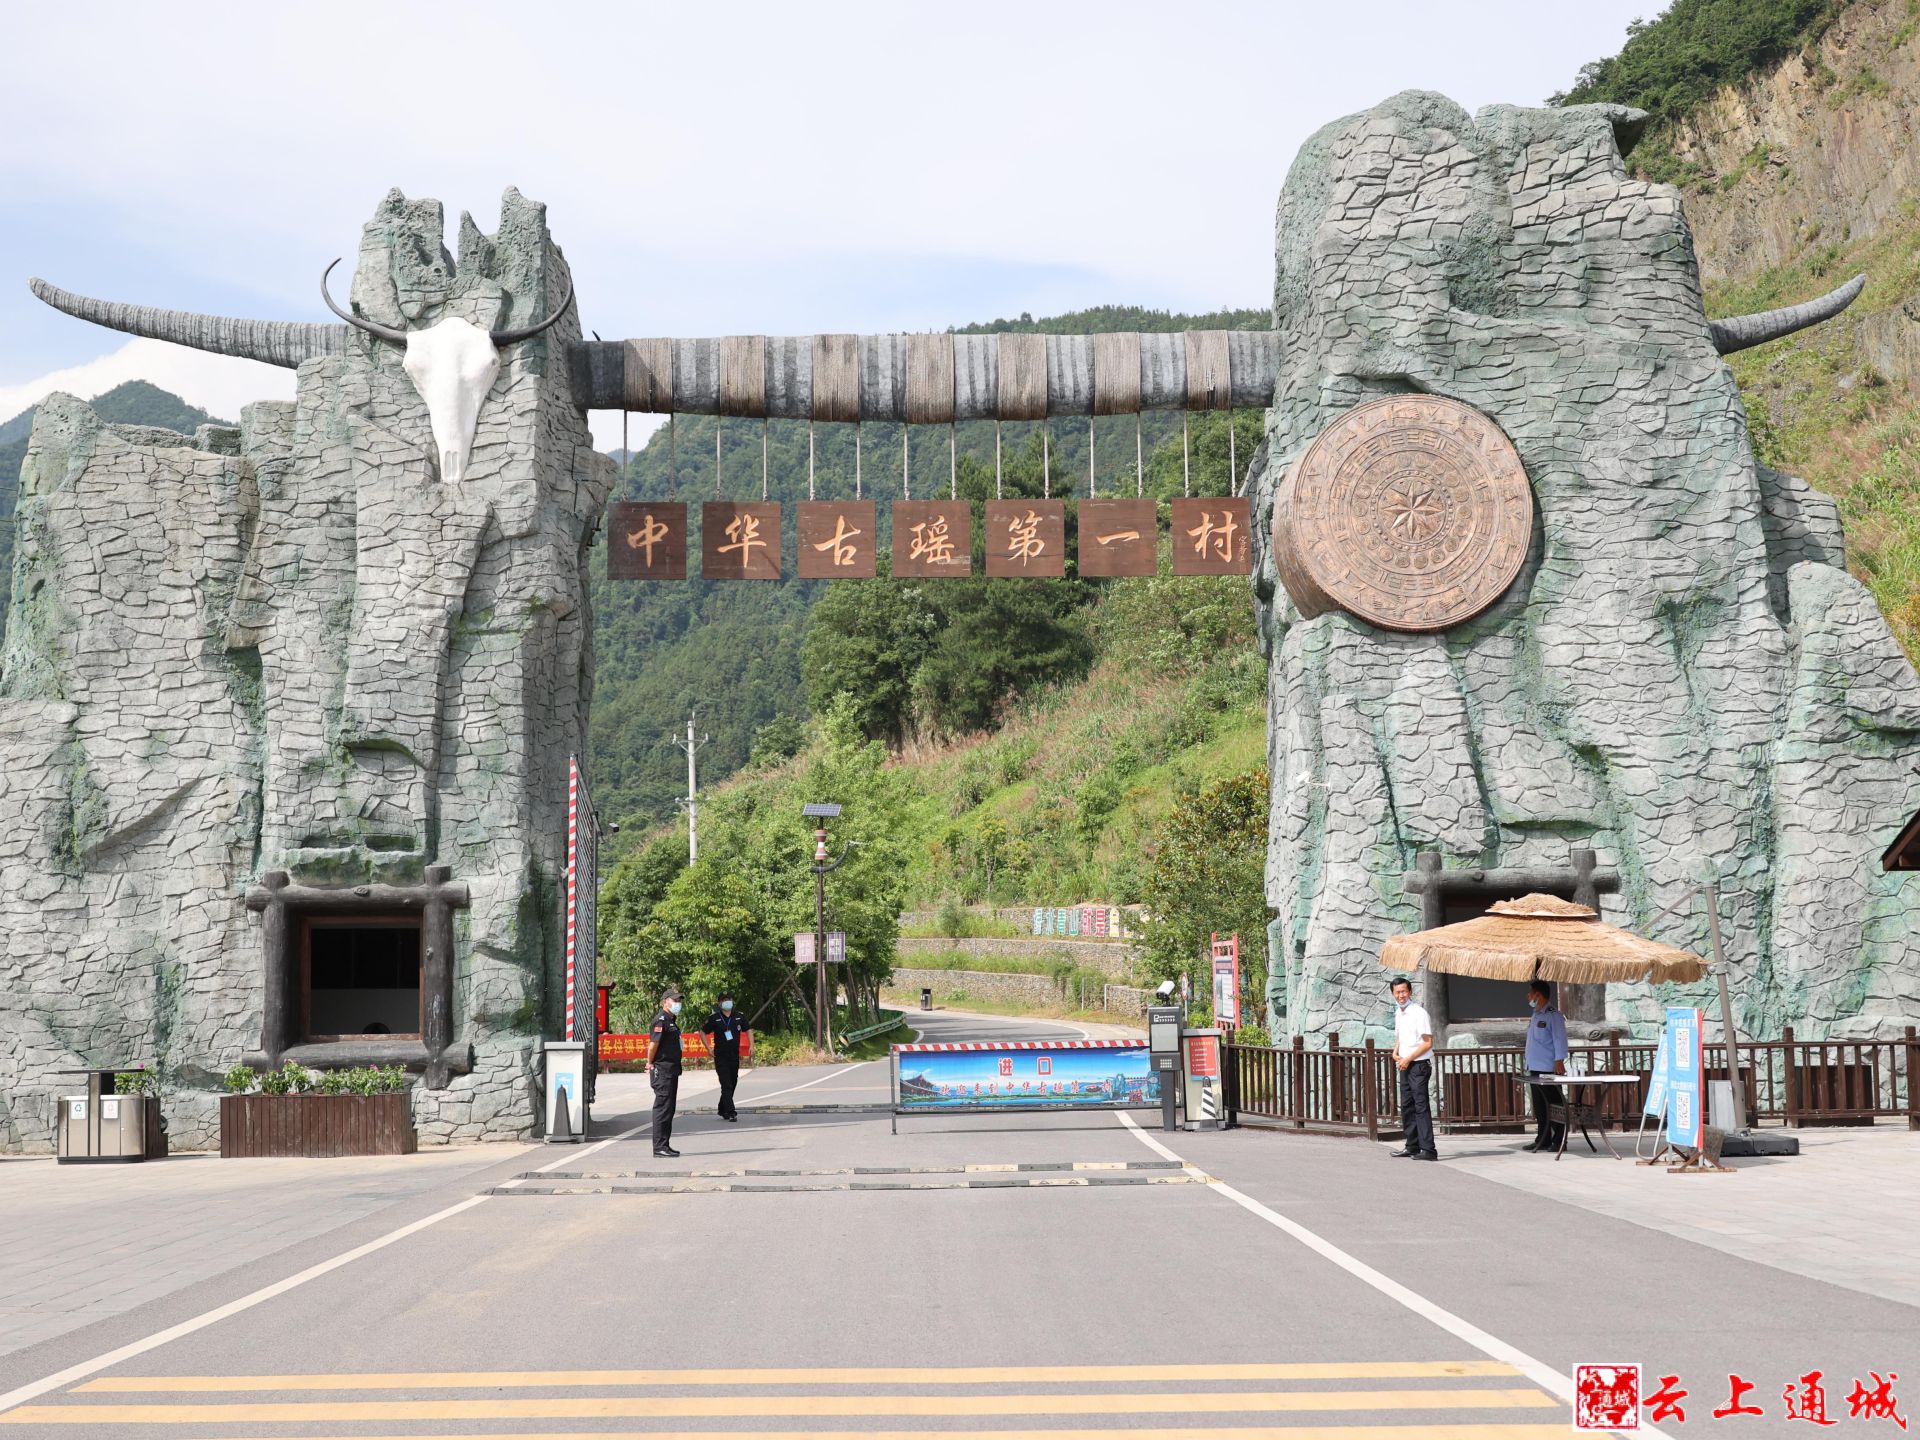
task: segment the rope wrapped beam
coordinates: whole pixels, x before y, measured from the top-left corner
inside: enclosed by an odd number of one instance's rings
[[[1055,416],[1118,415],[1142,411],[1264,408],[1270,404],[1281,355],[1277,332],[1213,331],[1080,335],[996,334],[839,335],[581,342],[572,349],[575,390],[587,409],[828,421],[877,421],[937,424],[976,420],[1037,420]]]

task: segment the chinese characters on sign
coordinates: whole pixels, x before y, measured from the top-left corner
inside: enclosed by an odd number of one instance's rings
[[[1157,568],[1157,533],[1156,502],[1149,499],[1083,500],[1078,506],[1079,574],[1090,577],[1153,576]]]
[[[928,501],[901,500],[892,505],[892,574],[897,577],[951,578],[967,576],[971,571],[971,505],[967,502],[948,499]]]
[[[1185,497],[1173,499],[1171,542],[1174,575],[1249,575],[1252,569],[1249,542],[1249,501],[1243,497]]]
[[[1240,962],[1238,933],[1222,938],[1216,932],[1211,939],[1215,1023],[1230,1030],[1240,1024]]]
[[[687,578],[687,508],[684,503],[619,501],[610,504],[607,523],[609,579],[628,580],[683,580]]]
[[[707,501],[702,505],[702,576],[711,580],[776,580],[780,578],[782,546],[780,504],[776,502]]]
[[[1697,1149],[1702,1143],[1704,1098],[1701,1010],[1689,1007],[1667,1007],[1663,1045],[1667,1051],[1668,1106],[1667,1140],[1670,1144]]]
[[[1660,1375],[1657,1389],[1640,1399],[1640,1367],[1633,1365],[1588,1365],[1576,1365],[1574,1429],[1632,1432],[1642,1429],[1641,1408],[1647,1410],[1646,1420],[1653,1425],[1686,1423],[1689,1394],[1677,1374]],[[1897,1372],[1870,1371],[1871,1386],[1856,1376],[1845,1398],[1847,1420],[1886,1421],[1904,1432],[1909,1421],[1901,1411],[1892,1384],[1899,1378]],[[1795,1377],[1782,1388],[1782,1419],[1830,1429],[1841,1422],[1829,1412],[1825,1371],[1813,1370]],[[1714,1420],[1765,1417],[1769,1411],[1748,1399],[1760,1386],[1736,1374],[1727,1375],[1727,1401],[1708,1412]]]
[[[1065,505],[1062,500],[1022,500],[986,501],[986,569],[988,576],[1014,578],[1063,577],[1065,572]]]
[[[876,574],[876,507],[873,501],[831,501],[827,502],[801,502],[798,506],[798,575],[802,578],[873,578]]]

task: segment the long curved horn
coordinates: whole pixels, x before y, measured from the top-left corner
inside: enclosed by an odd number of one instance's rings
[[[559,304],[547,318],[531,326],[507,330],[495,330],[490,332],[494,344],[499,347],[533,338],[559,321],[565,313],[573,298],[573,283],[569,274],[566,293]]]
[[[1717,353],[1726,355],[1770,341],[1833,318],[1847,308],[1862,291],[1867,277],[1864,272],[1824,296],[1798,305],[1710,322],[1710,332]]]
[[[55,309],[106,328],[202,350],[292,368],[315,356],[343,353],[348,332],[344,326],[298,322],[261,321],[154,308],[101,300],[65,291],[38,278],[29,279],[29,287],[37,298]]]
[[[404,346],[408,343],[408,335],[406,331],[385,326],[367,320],[339,307],[332,299],[327,289],[327,278],[344,257],[338,257],[323,272],[321,283],[322,297],[328,308],[352,325],[376,337]]]

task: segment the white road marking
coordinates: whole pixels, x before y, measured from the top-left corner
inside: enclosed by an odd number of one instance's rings
[[[1508,1365],[1566,1404],[1573,1405],[1574,1391],[1571,1379],[1553,1367],[1486,1332],[1361,1261],[1304,1226],[1214,1177],[1210,1188],[1280,1230],[1356,1278],[1490,1358]],[[1123,1111],[1116,1118],[1153,1152],[1199,1174],[1195,1167],[1141,1127]],[[1632,1435],[1671,1440],[1661,1429],[1644,1423]]]
[[[61,1387],[148,1352],[248,1310],[487,1201],[492,1195],[482,1194],[471,1197],[199,1315],[0,1395],[0,1414]],[[649,1122],[577,1150],[567,1145],[560,1156],[532,1173],[541,1174],[581,1160],[606,1147],[651,1129]],[[524,1176],[505,1182],[499,1189],[516,1187],[529,1177]]]
[[[878,1059],[852,1065],[832,1068],[828,1073],[809,1081],[762,1095],[757,1095],[742,1103],[741,1108],[750,1108],[753,1104],[796,1091],[806,1089],[831,1079],[843,1076],[865,1066],[884,1063]]]

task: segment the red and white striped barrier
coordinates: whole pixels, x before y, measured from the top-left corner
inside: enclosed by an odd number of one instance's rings
[[[1142,1048],[1148,1042],[1143,1038],[1013,1042],[972,1042],[901,1044],[890,1047],[894,1053],[981,1051],[989,1052],[1042,1050]]]

